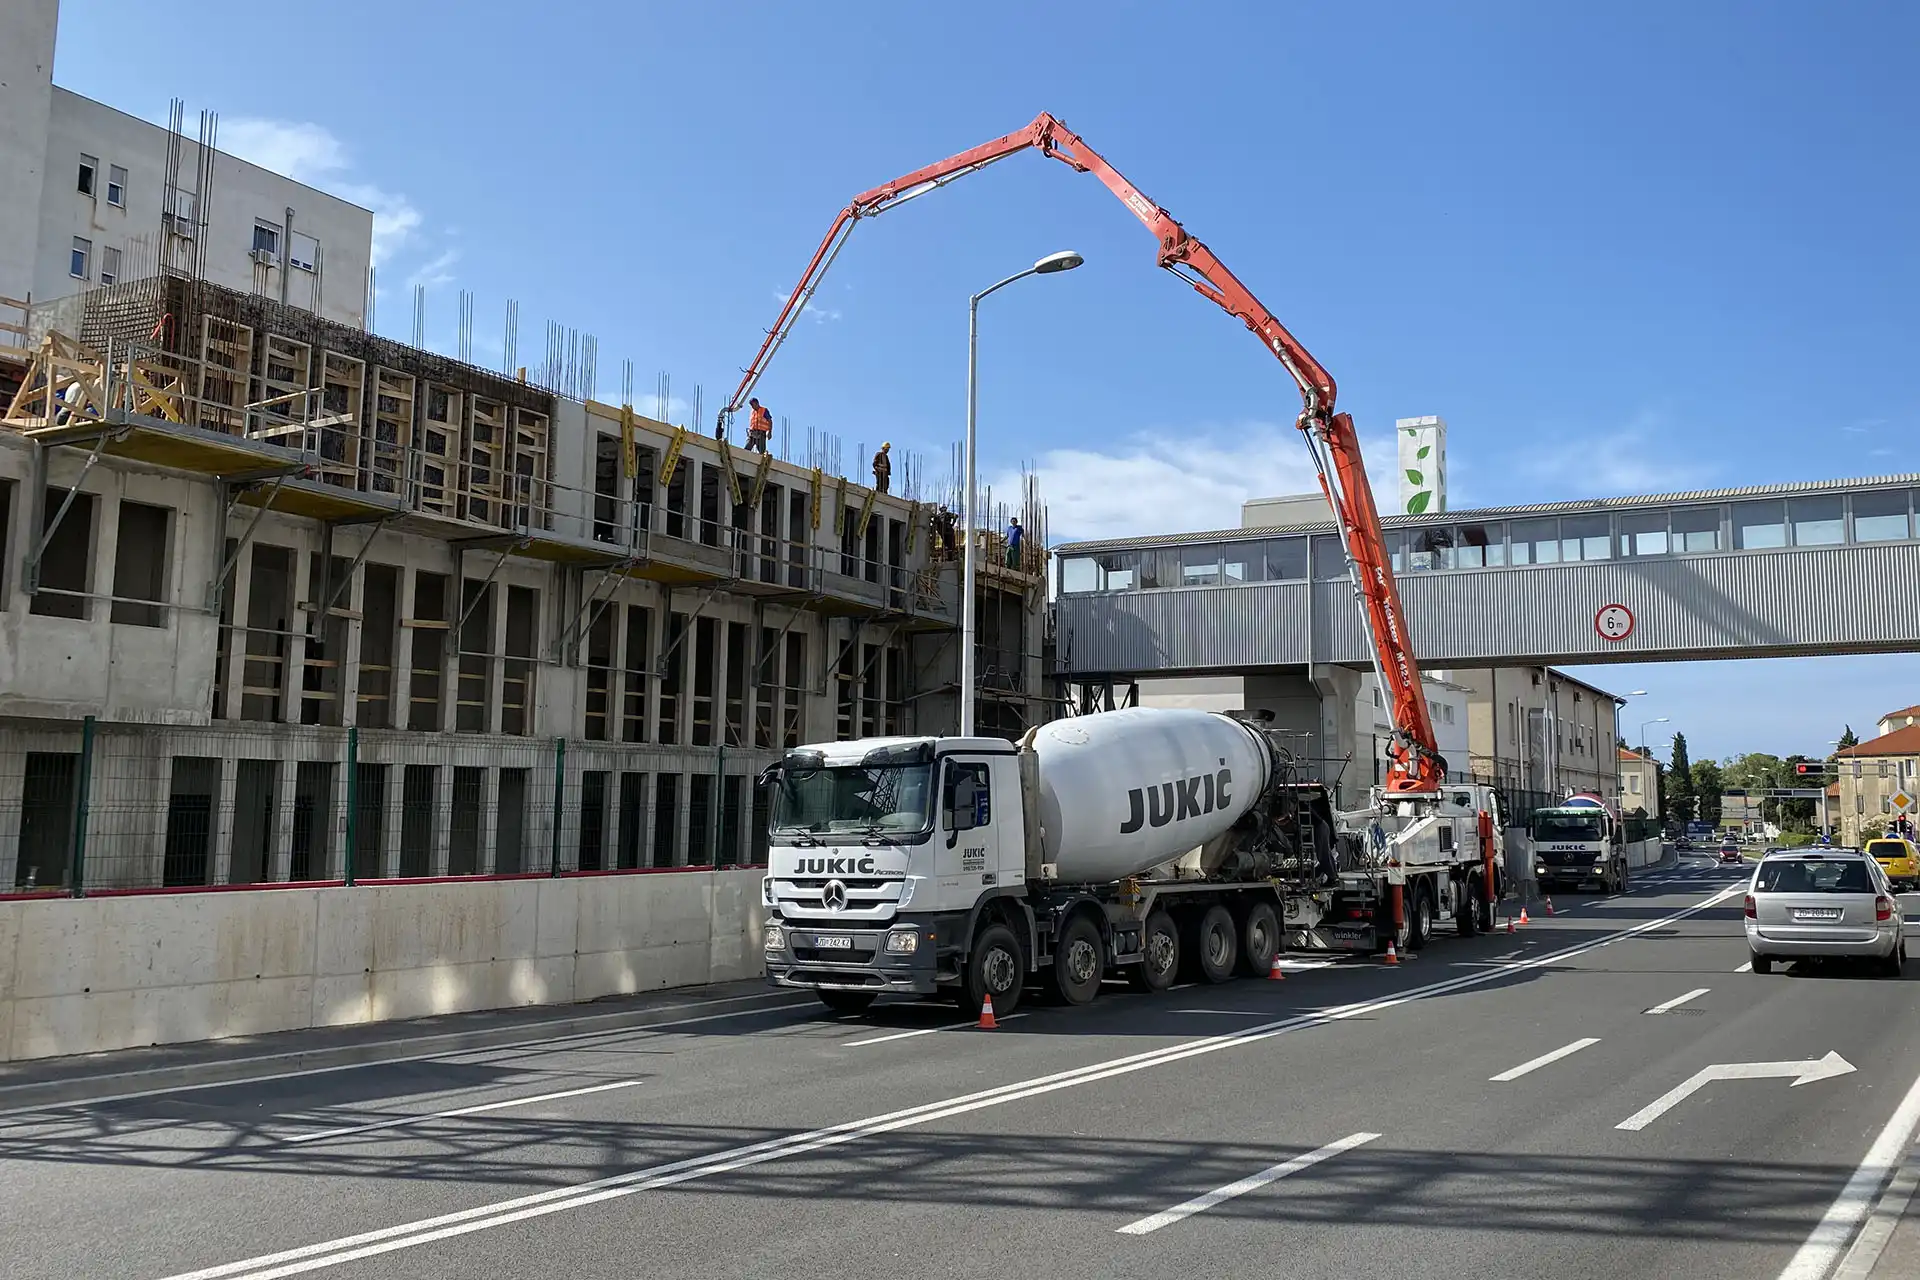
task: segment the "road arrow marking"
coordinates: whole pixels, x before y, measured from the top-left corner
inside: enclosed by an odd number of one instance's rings
[[[1787,1062],[1718,1064],[1707,1067],[1615,1127],[1622,1130],[1639,1131],[1706,1084],[1716,1080],[1796,1077],[1791,1087],[1854,1072],[1856,1068],[1836,1052],[1829,1051],[1822,1059]]]

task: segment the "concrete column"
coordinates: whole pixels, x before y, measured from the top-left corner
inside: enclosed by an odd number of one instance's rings
[[[439,877],[449,874],[450,864],[452,795],[454,770],[452,753],[441,753],[434,775],[433,824],[433,846],[429,873]]]
[[[296,765],[291,761],[283,759],[275,762],[275,809],[271,842],[268,852],[265,873],[267,878],[275,882],[286,882],[291,876],[291,853]]]
[[[230,882],[233,856],[232,843],[238,758],[232,749],[222,753],[220,777],[213,817],[214,830],[210,833],[213,855],[211,884],[226,884]]]
[[[504,659],[496,656],[487,659],[486,706],[484,724],[487,733],[497,733],[501,731],[504,672]],[[508,583],[496,578],[492,588],[494,599],[488,645],[489,652],[494,655],[504,654],[505,648]]]
[[[117,553],[119,508],[123,497],[125,474],[112,475],[100,491],[91,494],[98,513],[93,542],[93,560],[89,577],[89,591],[103,598],[112,594]],[[100,599],[87,602],[87,616],[95,626],[108,624],[112,607],[110,601]],[[70,511],[68,519],[75,518]]]
[[[312,551],[297,536],[293,540],[291,594],[294,607],[289,611],[286,660],[282,673],[282,721],[291,724],[301,723],[306,651],[305,626],[324,627],[324,620],[317,612],[301,608],[302,603],[317,607],[319,602],[314,599],[318,586],[311,573]]]
[[[241,717],[247,638],[245,632],[247,610],[250,599],[250,576],[253,547],[249,544],[240,550],[225,590],[230,605],[227,611],[232,621],[233,630],[229,633],[227,670],[219,673],[226,695],[224,700],[228,718],[236,721]],[[216,549],[215,570],[225,553],[223,545]]]
[[[1355,708],[1361,681],[1361,672],[1345,667],[1319,665],[1309,669],[1312,687],[1320,694],[1317,748],[1312,754],[1326,758],[1325,767],[1330,771],[1339,769],[1336,761],[1351,759],[1357,767],[1363,755],[1372,752],[1372,743],[1367,742],[1364,754],[1355,720]],[[1351,765],[1342,781],[1343,803],[1356,804],[1369,786],[1370,770],[1357,775]]]
[[[341,663],[340,674],[341,720],[342,727],[352,727],[358,724],[358,691],[364,623],[364,593],[365,573],[363,560],[362,568],[355,571],[344,598],[345,607],[357,616],[347,620],[345,651],[339,656]],[[370,528],[365,537],[370,541],[375,535]]]
[[[410,723],[413,650],[416,639],[424,635],[429,643],[439,640],[437,633],[427,632],[405,625],[405,621],[413,617],[416,599],[415,568],[403,558],[398,578],[396,607],[399,621],[394,649],[394,685],[392,709],[392,725],[397,729],[406,729]]]
[[[403,803],[405,766],[398,763],[389,763],[385,770],[387,783],[383,800],[383,835],[382,846],[377,855],[378,875],[389,876],[397,873],[399,866],[399,855],[404,807]]]
[[[482,780],[480,847],[477,862],[482,874],[496,874],[498,855],[497,844],[499,808],[499,769],[490,767],[484,770]]]

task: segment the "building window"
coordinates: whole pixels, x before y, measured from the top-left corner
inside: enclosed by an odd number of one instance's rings
[[[84,280],[89,278],[89,262],[91,250],[91,242],[85,238],[73,237],[70,258],[70,276]]]
[[[278,255],[280,233],[278,225],[257,220],[253,230],[251,247],[254,252],[270,255]]]
[[[102,285],[112,285],[119,279],[121,271],[122,250],[115,247],[103,247],[99,280]]]
[[[125,191],[127,179],[127,171],[123,166],[110,166],[107,193],[107,200],[110,205],[125,208]]]
[[[124,500],[120,505],[111,616],[112,623],[150,627],[166,626],[167,568],[169,561],[170,509]]]
[[[289,236],[289,264],[293,267],[311,272],[315,271],[320,252],[319,243],[315,237],[296,231]]]
[[[1630,775],[1627,779],[1627,789],[1630,794],[1637,796],[1641,794],[1641,778],[1636,774]]]
[[[82,155],[79,161],[77,187],[79,193],[90,196],[95,195],[97,170],[99,162],[94,156]]]

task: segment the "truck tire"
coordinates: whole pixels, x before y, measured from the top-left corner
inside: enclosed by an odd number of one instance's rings
[[[1456,904],[1455,917],[1456,933],[1461,937],[1471,937],[1478,933],[1476,896],[1474,888],[1475,880],[1471,876],[1460,888],[1459,897]]]
[[[820,989],[816,993],[822,1004],[829,1010],[838,1014],[863,1014],[876,1001],[877,993],[848,990]]]
[[[1083,1005],[1093,1000],[1099,991],[1104,974],[1104,949],[1098,928],[1084,913],[1069,922],[1058,941],[1047,983],[1048,990],[1067,1005]]]
[[[1406,952],[1413,953],[1422,950],[1432,938],[1434,919],[1434,906],[1429,886],[1422,881],[1405,887],[1405,904],[1407,936],[1405,946]]]
[[[1278,916],[1271,904],[1264,902],[1255,902],[1246,912],[1240,925],[1240,971],[1248,977],[1262,978],[1269,976],[1273,961],[1280,949],[1280,929]]]
[[[993,923],[985,926],[978,935],[963,970],[962,981],[956,997],[963,1013],[969,1017],[978,1016],[988,994],[992,996],[996,1016],[1004,1016],[1018,1007],[1026,975],[1025,957],[1017,936],[1005,924]]]
[[[1143,927],[1142,948],[1145,957],[1141,963],[1129,967],[1127,973],[1129,983],[1138,990],[1154,992],[1163,991],[1172,986],[1179,970],[1181,949],[1178,929],[1164,909],[1156,908],[1148,916]]]
[[[1238,931],[1230,913],[1224,905],[1215,904],[1204,911],[1195,928],[1196,961],[1200,975],[1207,983],[1216,984],[1230,981],[1235,975],[1239,949]]]
[[[1497,924],[1497,903],[1487,898],[1484,877],[1472,881],[1471,890],[1474,894],[1480,932],[1486,934],[1495,933]]]

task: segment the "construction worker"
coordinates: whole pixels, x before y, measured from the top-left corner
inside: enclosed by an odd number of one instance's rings
[[[957,551],[956,514],[943,504],[933,512],[931,518],[932,530],[936,540],[939,557],[944,560],[954,558]]]
[[[889,492],[891,470],[890,451],[890,442],[884,442],[873,457],[872,464],[875,492],[882,494]]]
[[[1006,552],[1006,566],[1011,569],[1019,569],[1021,565],[1021,549],[1024,533],[1017,516],[1010,517],[1010,522],[1005,534]]]
[[[772,418],[769,410],[760,404],[757,398],[750,398],[749,403],[751,410],[746,446],[749,451],[767,452],[767,442],[772,429]]]

